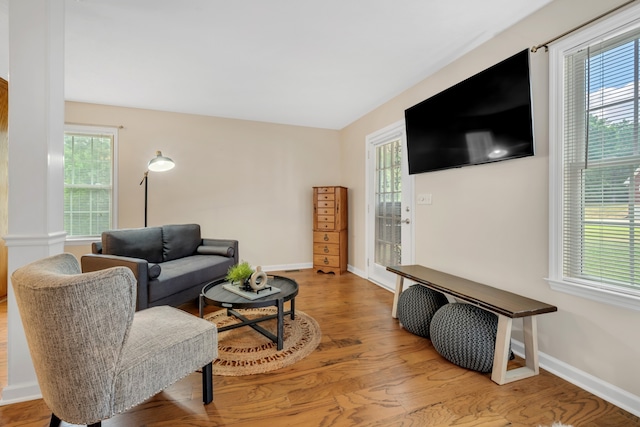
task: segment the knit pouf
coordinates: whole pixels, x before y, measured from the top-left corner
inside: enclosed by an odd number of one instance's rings
[[[430,327],[431,319],[438,309],[448,302],[447,298],[441,293],[420,285],[413,285],[401,293],[398,300],[397,313],[397,317],[404,328],[411,333],[427,338],[430,336]]]
[[[437,352],[450,362],[465,368],[485,373],[492,371],[498,320],[497,315],[493,314],[473,305],[461,303],[451,303],[440,308],[433,316],[430,327],[431,341]]]

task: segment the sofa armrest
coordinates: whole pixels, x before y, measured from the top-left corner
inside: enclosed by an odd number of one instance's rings
[[[86,254],[81,256],[81,267],[83,273],[107,269],[112,267],[121,266],[128,267],[133,273],[137,281],[137,299],[136,310],[141,310],[148,307],[148,293],[149,278],[148,276],[149,266],[148,262],[144,259],[120,256],[99,254]]]
[[[233,255],[230,257],[234,259],[234,264],[237,264],[239,259],[239,246],[237,240],[221,239],[208,239],[206,238],[202,240],[202,246],[225,246],[229,247],[233,249]]]

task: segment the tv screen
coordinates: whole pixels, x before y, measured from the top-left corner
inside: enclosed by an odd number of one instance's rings
[[[414,174],[530,156],[534,154],[530,80],[529,75],[529,53],[527,49],[469,78],[406,110],[405,115],[409,173]]]

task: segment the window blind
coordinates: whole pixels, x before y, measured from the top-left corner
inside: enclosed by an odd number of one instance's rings
[[[640,29],[594,44],[564,57],[563,204],[562,226],[563,230],[563,279],[603,288],[640,290],[640,154],[638,120],[639,98],[639,45]]]
[[[115,133],[95,133],[67,130],[64,136],[64,224],[65,230],[70,238],[83,238],[100,236],[103,231],[113,228],[113,160]]]

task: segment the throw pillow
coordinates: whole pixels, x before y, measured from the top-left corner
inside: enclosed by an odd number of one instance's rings
[[[229,246],[221,245],[202,245],[197,248],[197,254],[204,255],[218,255],[228,257],[234,257],[234,248]]]
[[[148,278],[150,279],[154,279],[158,278],[161,273],[161,266],[157,264],[148,264]]]

